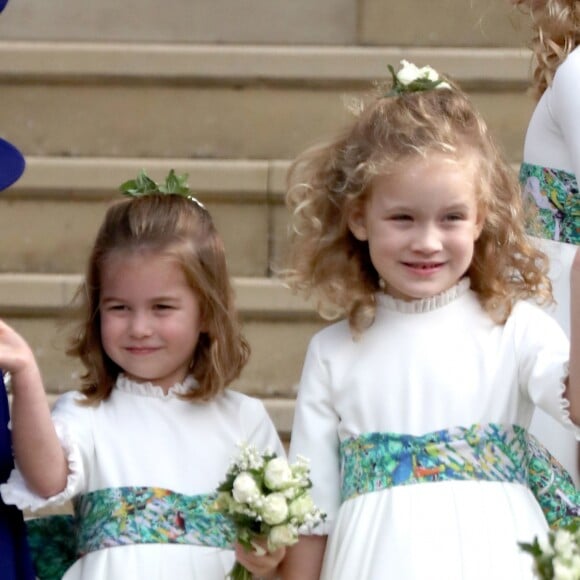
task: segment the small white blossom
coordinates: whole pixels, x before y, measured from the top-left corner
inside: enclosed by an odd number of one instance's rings
[[[293,473],[287,461],[281,457],[276,457],[268,462],[265,467],[264,476],[264,482],[267,487],[272,490],[280,490],[285,488],[291,484],[293,480]]]
[[[440,76],[438,72],[430,66],[424,66],[419,69],[416,65],[405,60],[401,60],[402,67],[396,74],[397,79],[402,85],[407,86],[420,79],[425,79],[434,82],[440,81]],[[438,84],[434,87],[436,89],[451,88],[449,84],[443,81]]]
[[[290,516],[302,520],[307,516],[311,515],[315,510],[315,506],[313,500],[309,494],[303,494],[296,499],[290,503],[289,508]]]
[[[230,469],[236,469],[239,471],[258,470],[262,468],[263,464],[263,458],[254,447],[243,444],[240,444],[241,451],[240,455],[236,460],[232,462]]]
[[[414,81],[421,77],[419,68],[415,65],[405,60],[401,60],[402,67],[397,73],[397,77],[400,83],[404,85],[409,85]]]
[[[246,472],[242,472],[234,480],[232,493],[233,497],[237,502],[244,503],[250,503],[259,497],[260,493],[256,482],[252,475]]]
[[[573,554],[574,546],[574,539],[571,533],[566,530],[558,530],[555,535],[554,542],[554,548],[560,558],[564,560],[571,560]]]
[[[268,546],[274,550],[283,546],[289,546],[297,542],[298,538],[298,532],[295,526],[288,524],[284,525],[277,525],[272,527],[268,536]]]
[[[264,498],[264,505],[262,511],[262,515],[265,522],[270,525],[276,525],[282,523],[288,516],[288,507],[286,499],[282,494],[276,493],[272,493]]]
[[[553,562],[554,576],[554,580],[578,580],[578,575],[572,570],[567,562],[563,561],[556,557]]]

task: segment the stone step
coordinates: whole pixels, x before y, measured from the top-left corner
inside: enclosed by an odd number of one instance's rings
[[[252,348],[252,356],[242,375],[232,386],[240,391],[265,398],[293,399],[309,340],[324,324],[308,302],[294,295],[274,279],[234,278],[234,285],[245,334]],[[56,394],[78,387],[81,365],[64,354],[68,337],[73,327],[68,324],[69,305],[81,280],[81,275],[31,274],[0,274],[0,317],[13,326],[28,340],[39,362],[44,377],[47,393]]]
[[[0,272],[29,272],[84,273],[86,259],[105,210],[112,200],[121,200],[118,185],[136,175],[140,169],[145,169],[154,180],[161,180],[172,167],[179,173],[188,173],[190,186],[208,207],[225,242],[231,273],[238,276],[268,276],[274,264],[279,263],[286,237],[286,210],[283,204],[284,182],[288,162],[273,160],[240,161],[234,160],[60,158],[46,158],[28,157],[25,174],[14,186],[0,196],[0,212],[3,217],[0,233]]]
[[[288,213],[284,205],[285,179],[289,160],[186,160],[79,158],[46,158],[28,157],[26,171],[21,179],[0,197],[0,213],[3,217],[0,233],[0,272],[27,273],[81,273],[106,207],[114,200],[121,200],[117,186],[144,168],[153,179],[161,180],[172,167],[179,173],[187,173],[190,186],[209,209],[224,240],[231,274],[238,276],[269,276],[282,268],[287,239]]]
[[[529,20],[505,0],[408,0],[396,3],[379,0],[297,0],[290,2],[273,2],[269,0],[247,0],[241,3],[228,0],[166,0],[162,3],[106,0],[80,4],[72,0],[42,3],[31,0],[19,0],[10,3],[0,19],[0,37],[8,39],[47,40],[79,40],[137,42],[196,43],[248,43],[344,45],[457,46],[522,46],[527,36],[526,24]]]
[[[456,78],[469,92],[511,159],[520,159],[524,132],[534,104],[526,90],[530,68],[529,51],[511,48],[340,47],[302,46],[236,46],[4,41],[0,43],[0,88],[3,94],[0,121],[3,136],[17,144],[27,155],[55,157],[290,159],[307,146],[338,131],[350,117],[344,101],[368,92],[373,80],[388,77],[387,64],[397,64],[401,58],[432,65]]]

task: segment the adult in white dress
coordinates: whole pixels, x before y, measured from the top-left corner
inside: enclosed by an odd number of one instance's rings
[[[575,252],[580,242],[580,196],[578,186],[580,171],[580,47],[576,46],[580,37],[580,3],[574,0],[514,0],[515,4],[525,5],[530,10],[536,35],[532,44],[536,62],[533,88],[539,100],[531,118],[525,138],[521,179],[526,199],[530,206],[529,217],[529,230],[532,235],[537,236],[541,247],[551,259],[550,273],[556,304],[548,310],[570,336],[570,271]],[[578,486],[580,482],[579,448],[575,437],[539,409],[533,416],[531,430],[551,451],[571,474]]]

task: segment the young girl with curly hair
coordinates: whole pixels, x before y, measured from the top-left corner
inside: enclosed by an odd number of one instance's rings
[[[320,535],[305,536],[288,551],[284,565],[284,579],[366,580],[532,578],[531,558],[519,550],[518,543],[578,517],[578,496],[569,476],[526,431],[536,404],[573,430],[580,419],[578,337],[573,350],[558,324],[531,301],[547,302],[551,296],[545,258],[524,233],[522,204],[517,177],[503,159],[484,122],[464,92],[432,70],[406,63],[388,88],[362,105],[354,122],[339,137],[300,156],[291,167],[288,203],[293,216],[288,284],[315,297],[323,313],[346,318],[320,331],[310,343],[300,383],[290,454],[310,457],[314,500],[329,514]],[[577,299],[580,291],[580,257],[574,282]]]
[[[550,311],[568,334],[570,330],[570,276],[573,259],[580,240],[580,198],[578,177],[580,173],[580,0],[517,0],[513,2],[530,14],[533,32],[531,46],[534,57],[533,92],[538,102],[527,129],[520,175],[525,202],[528,206],[528,232],[537,238],[541,249],[549,255],[551,264],[549,275],[554,289],[555,307]],[[580,486],[580,464],[578,454],[579,447],[574,438],[540,410],[534,417],[531,428],[574,475],[576,484]]]
[[[13,440],[17,467],[1,490],[5,502],[33,510],[73,500],[76,521],[73,563],[63,575],[66,580],[166,578],[200,580],[223,580],[234,562],[233,528],[209,509],[211,495],[221,481],[242,441],[283,454],[284,450],[262,402],[225,388],[237,377],[247,361],[249,348],[240,328],[227,269],[223,245],[209,212],[181,185],[178,193],[167,193],[143,175],[139,183],[154,184],[134,198],[111,205],[97,235],[79,295],[82,301],[82,321],[71,350],[86,366],[82,392],[68,392],[59,398],[51,416],[37,365],[28,344],[12,329],[0,321],[0,365],[11,372],[13,384]],[[256,574],[272,573],[283,554],[283,550],[262,557],[237,549],[240,562]],[[63,572],[44,568],[43,578],[57,579]],[[179,183],[177,176],[171,174],[167,182]]]

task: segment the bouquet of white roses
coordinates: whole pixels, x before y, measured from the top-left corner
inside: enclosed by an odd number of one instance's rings
[[[539,580],[580,580],[580,523],[576,522],[572,527],[549,531],[547,537],[540,540],[536,537],[532,543],[519,543],[521,548],[532,555],[534,559],[534,570]]]
[[[289,546],[297,542],[299,533],[306,533],[325,519],[326,515],[315,506],[308,490],[312,486],[309,476],[309,462],[304,458],[299,457],[295,463],[290,465],[285,458],[279,457],[274,453],[267,451],[261,455],[252,445],[241,445],[241,455],[233,461],[226,475],[226,479],[218,486],[217,497],[212,507],[213,511],[223,514],[233,522],[238,542],[248,549],[254,549],[259,552],[262,548],[256,543],[256,539],[265,539],[269,552],[284,546]],[[252,574],[237,562],[229,576],[233,580],[251,580]]]

